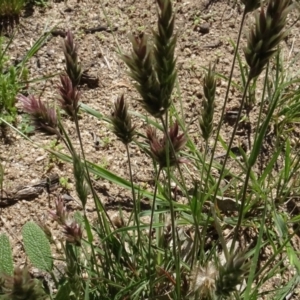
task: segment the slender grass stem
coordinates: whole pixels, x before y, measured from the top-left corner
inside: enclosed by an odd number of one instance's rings
[[[223,175],[229,155],[235,136],[238,126],[240,117],[241,117],[242,110],[244,106],[245,101],[248,88],[251,81],[252,80],[248,78],[245,86],[237,117],[237,120],[234,127],[228,146],[223,162],[223,164],[220,172],[220,176],[218,180],[216,188],[214,194],[214,198],[213,196],[215,207],[216,205],[216,198],[218,191],[218,189],[223,178]],[[246,179],[244,185],[244,191],[240,212],[238,225],[242,220],[242,208],[244,208],[245,203],[245,197],[248,185],[251,168],[248,168]],[[234,239],[232,245],[233,247],[234,245]],[[218,140],[216,137],[216,141]],[[239,225],[236,226],[239,227]]]
[[[176,251],[177,242],[176,230],[176,226],[175,221],[176,217],[173,203],[171,193],[171,187],[170,164],[170,155],[169,157],[170,150],[169,152],[170,146],[173,153],[176,157],[176,154],[172,144],[171,141],[168,130],[168,112],[167,110],[165,117],[165,123],[163,117],[160,117],[165,133],[167,137],[166,144],[167,162],[168,184],[169,199],[170,211],[171,219],[172,235],[172,239],[173,243],[172,243],[174,259],[175,260],[176,278],[176,285],[177,299],[181,299],[181,287],[180,264],[180,247],[178,243],[178,251]]]
[[[129,146],[130,145],[126,144],[126,150],[127,154],[129,171],[130,177],[131,186],[133,201],[134,212],[135,216],[135,220],[137,227],[137,240],[138,248],[140,249],[140,253],[144,253],[143,252],[141,248],[141,240],[140,223],[139,219],[140,207],[140,201],[137,201],[135,192],[134,188],[133,177],[130,155]]]
[[[85,167],[88,180],[92,193],[94,202],[95,204],[99,222],[101,222],[102,219],[99,212],[99,205],[101,206],[101,202],[97,201],[98,197],[93,187],[88,168],[87,163],[85,158],[85,154],[81,137],[78,119],[77,113],[74,118],[77,135],[79,140],[82,154]],[[92,241],[89,241],[91,245],[92,255],[95,262],[97,261],[94,247]],[[111,225],[114,228],[110,218],[103,207],[100,208],[102,208],[101,210],[105,212],[105,214]],[[100,271],[97,263],[95,263],[97,272],[97,274],[100,278]],[[84,208],[84,214],[85,222],[87,225],[88,221],[88,218],[87,218],[85,209]],[[107,233],[110,231],[108,227],[106,226],[105,226]],[[103,222],[106,223],[102,225],[104,225],[108,222]]]
[[[245,20],[246,14],[247,14],[245,10],[244,10],[238,35],[235,49],[233,59],[227,86],[224,102],[222,109],[221,115],[224,116],[228,99],[230,89],[231,85],[232,78],[238,51],[239,46],[242,33],[243,27]],[[214,146],[212,150],[212,154],[211,165],[212,163],[214,154],[216,149],[216,145],[218,140],[216,137]],[[217,135],[216,135],[218,138],[222,124],[220,121],[217,130]],[[211,168],[212,167],[208,168],[211,169]]]
[[[187,200],[191,208],[191,200],[187,187],[185,179],[182,172],[181,167],[177,160],[176,161],[176,167],[177,167],[184,192],[184,194],[187,198]],[[193,213],[192,215],[195,228],[196,236],[199,239],[197,240],[201,240],[201,237],[199,228],[199,224],[197,219]],[[169,146],[171,147],[172,154],[175,158],[176,157],[176,153],[172,143],[169,135],[167,131],[167,138],[169,142]],[[182,122],[179,121],[181,120],[178,120],[178,116],[176,116],[176,118],[179,122],[180,125],[183,126]],[[200,166],[197,159],[196,161],[198,168],[199,170],[200,168]],[[187,132],[188,131],[184,130],[185,134],[188,136]],[[164,131],[166,131],[166,128],[163,126]],[[200,156],[199,159],[201,160]]]
[[[191,269],[196,259],[196,246],[200,244],[201,246],[202,251],[199,253],[203,253],[205,242],[204,244],[205,234],[202,239],[200,233],[195,235],[195,241],[193,244],[193,248],[191,264]],[[201,172],[200,181],[200,194],[203,195],[202,190],[202,184],[204,176],[205,164],[206,158],[208,151],[208,141],[205,141],[205,150],[203,160],[203,164]],[[195,207],[194,212],[197,213],[198,211],[198,201],[195,201]],[[199,221],[197,217],[193,217],[197,220],[196,224],[199,224]],[[202,197],[200,197],[200,200],[202,205],[203,201],[202,203]],[[198,231],[197,229],[196,233]]]
[[[149,233],[148,253],[148,274],[150,277],[151,273],[151,253],[152,237],[152,233],[154,218],[154,211],[156,211],[156,198],[158,187],[158,182],[161,170],[161,168],[159,168],[155,179],[155,185],[154,189],[153,200],[152,204],[150,220]],[[150,291],[152,294],[152,282],[150,279]]]
[[[244,10],[238,35],[237,41],[235,49],[230,73],[225,97],[223,106],[221,114],[221,116],[224,116],[227,103],[232,80],[235,63],[237,56],[238,49],[240,42],[243,26],[245,21],[246,13],[247,15],[246,10]],[[238,123],[236,123],[235,126],[229,146],[224,159],[224,162],[220,177],[217,184],[214,196],[214,200],[216,197],[220,183],[222,179],[222,174],[223,174],[228,157],[235,133],[236,132]],[[208,172],[211,170],[214,157],[214,153],[215,153],[218,140],[218,136],[219,136],[222,124],[222,122],[219,122],[216,135],[214,146],[212,150],[211,158],[208,170]],[[237,120],[239,120],[244,103],[248,87],[250,82],[249,83],[249,79],[244,90],[244,93]],[[208,182],[208,178],[207,177],[205,184],[205,190],[206,190]]]

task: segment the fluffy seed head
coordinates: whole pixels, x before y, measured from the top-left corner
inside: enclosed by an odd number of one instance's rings
[[[224,265],[219,267],[219,272],[218,276],[216,280],[216,295],[221,296],[225,298],[229,296],[232,292],[236,290],[237,285],[241,284],[245,276],[249,271],[249,263],[246,263],[246,259],[243,252],[234,253]]]
[[[206,267],[198,266],[194,269],[191,275],[191,281],[190,294],[195,295],[200,299],[213,299],[213,295],[215,294],[215,290],[216,286],[215,287],[216,278],[218,273],[216,269],[213,264],[209,263]]]
[[[36,128],[38,130],[45,132],[49,134],[58,134],[57,127],[57,120],[56,111],[54,108],[50,107],[48,103],[44,104],[40,99],[36,99],[32,94],[27,97],[23,95],[17,95],[17,99],[22,105],[24,111],[28,113],[31,117]]]
[[[158,138],[156,131],[153,127],[148,127],[146,132],[147,136],[150,146],[151,154],[154,160],[159,164],[161,168],[167,167],[167,154],[169,157],[169,166],[174,166],[178,163],[183,163],[187,161],[182,158],[178,158],[176,154],[183,149],[185,145],[187,140],[184,134],[179,134],[179,127],[176,121],[173,126],[171,126],[168,133],[171,141],[171,145],[167,145],[168,137],[165,133],[162,139]],[[175,151],[175,156],[174,154]]]

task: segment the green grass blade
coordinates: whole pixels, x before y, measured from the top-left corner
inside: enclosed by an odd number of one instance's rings
[[[250,295],[252,290],[252,286],[255,276],[256,269],[259,256],[262,246],[263,236],[264,232],[265,220],[267,212],[267,205],[265,205],[264,211],[261,219],[261,223],[258,237],[253,258],[251,260],[251,265],[249,275],[247,281],[247,287],[244,295],[244,299],[250,299]]]
[[[284,172],[284,176],[285,182],[288,182],[290,177],[291,169],[291,152],[290,143],[289,139],[286,140],[285,155],[285,161]]]

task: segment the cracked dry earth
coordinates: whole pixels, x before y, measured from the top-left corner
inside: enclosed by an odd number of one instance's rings
[[[131,50],[127,34],[145,32],[150,34],[152,28],[156,28],[156,9],[153,1],[111,0],[84,0],[79,2],[72,0],[61,2],[49,0],[45,8],[34,7],[32,11],[27,11],[21,18],[21,23],[15,38],[9,48],[9,54],[13,62],[21,58],[36,40],[43,34],[55,28],[56,34],[51,34],[41,49],[28,63],[30,78],[34,79],[50,77],[46,80],[38,81],[29,85],[28,92],[50,102],[56,101],[58,94],[55,87],[58,81],[59,75],[64,69],[64,56],[62,50],[62,33],[69,29],[74,33],[75,40],[79,47],[79,57],[84,69],[90,77],[96,79],[90,84],[82,84],[81,89],[81,101],[103,114],[109,117],[114,100],[123,92],[131,110],[140,111],[137,95],[131,81],[126,74],[126,67],[118,55],[118,49],[126,53]],[[177,61],[179,88],[175,90],[173,98],[175,103],[179,108],[179,90],[182,98],[182,117],[187,125],[189,135],[201,150],[197,120],[203,96],[202,87],[203,72],[210,62],[216,62],[217,71],[225,76],[229,75],[233,53],[233,47],[229,41],[236,40],[243,9],[233,1],[221,0],[201,1],[191,0],[174,1],[176,13],[176,31],[178,32]],[[31,185],[57,173],[61,184],[57,186],[48,194],[46,190],[28,199],[21,196],[14,202],[9,205],[0,205],[0,231],[9,234],[16,265],[22,265],[27,262],[23,251],[21,229],[26,222],[31,220],[45,223],[52,231],[55,240],[58,241],[61,233],[56,224],[49,218],[49,210],[54,209],[54,201],[59,193],[65,198],[69,209],[74,211],[80,209],[74,188],[72,165],[58,160],[42,148],[47,147],[67,153],[62,145],[55,145],[55,138],[34,132],[30,137],[37,146],[33,145],[10,128],[0,142],[0,159],[5,170],[4,183],[4,192],[14,191],[19,186]],[[106,168],[124,178],[129,179],[126,154],[122,144],[113,135],[105,122],[82,112],[80,123],[86,157],[94,163]],[[101,200],[105,205],[109,214],[114,214],[120,206],[126,214],[131,212],[132,202],[130,192],[101,179],[94,178],[95,186]],[[153,189],[153,176],[152,162],[135,145],[131,145],[134,179],[144,189]],[[289,54],[292,60],[299,52],[299,22],[296,13],[289,16],[289,25],[295,23],[288,38],[282,45],[284,52]],[[226,87],[226,80],[218,79],[215,120],[215,127],[220,121],[220,115]],[[228,111],[236,111],[242,94],[238,89],[232,88],[229,95]],[[79,149],[74,124],[65,116],[63,123],[76,148]],[[223,139],[228,140],[232,131],[232,123],[224,122],[221,133]],[[236,137],[235,146],[248,142],[249,137],[245,129]],[[95,217],[94,203],[90,197],[87,206],[87,210],[91,219]],[[143,132],[147,125],[136,118],[135,123],[139,131]],[[246,30],[253,23],[253,13],[246,18]],[[60,247],[58,242],[53,245],[54,256],[59,256]],[[251,121],[255,122],[258,109],[254,108],[251,115]],[[240,82],[239,73],[236,67],[233,80]],[[299,70],[299,60],[295,60],[294,68]],[[19,106],[19,121],[24,116]],[[217,154],[221,156],[224,151],[220,146]],[[246,42],[245,33],[242,38],[242,47]],[[150,208],[146,199],[144,208]],[[190,169],[191,174],[197,170]],[[99,140],[99,145],[94,144]]]

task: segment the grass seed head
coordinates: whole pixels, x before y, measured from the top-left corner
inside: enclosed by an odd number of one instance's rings
[[[266,9],[261,8],[261,11],[256,16],[255,24],[248,37],[247,47],[244,48],[244,52],[246,60],[250,68],[249,79],[252,79],[260,75],[269,60],[276,51],[276,48],[280,42],[287,34],[284,30],[287,15],[290,10],[290,0],[270,0]]]
[[[50,134],[58,134],[57,126],[58,126],[56,111],[55,109],[50,107],[48,103],[44,104],[40,99],[36,99],[32,94],[27,97],[23,95],[17,95],[17,99],[22,105],[24,111],[28,113],[31,117],[33,121],[34,125],[36,129],[44,132]]]
[[[157,137],[156,130],[149,126],[146,132],[150,147],[151,154],[154,160],[159,164],[161,168],[167,167],[167,154],[169,157],[169,166],[175,166],[179,163],[187,162],[182,158],[178,158],[176,154],[183,149],[185,145],[187,140],[184,134],[179,134],[179,127],[176,121],[173,126],[171,126],[168,133],[171,141],[171,145],[167,145],[168,139],[167,135],[165,133],[163,138],[161,139]],[[174,150],[173,153],[172,146]],[[175,151],[175,156],[174,154]]]
[[[219,268],[219,272],[218,276],[216,280],[216,296],[229,297],[232,292],[236,290],[236,286],[242,283],[244,277],[249,271],[249,263],[244,262],[247,261],[243,252],[238,252],[233,254],[225,264]]]
[[[215,290],[216,286],[215,287],[216,278],[218,273],[215,267],[212,263],[209,263],[206,267],[198,266],[192,271],[191,276],[191,282],[190,293],[191,295],[195,295],[198,299],[209,300],[214,299]]]
[[[77,55],[78,48],[76,44],[74,42],[73,35],[71,31],[67,31],[66,37],[65,37],[63,45],[63,50],[65,57],[66,62],[66,66],[65,70],[69,77],[72,82],[73,86],[76,87],[80,82],[82,74],[82,71],[80,63],[78,61],[78,53]]]
[[[150,114],[155,117],[159,117],[164,114],[165,110],[163,104],[160,100],[160,88],[154,68],[153,69],[154,63],[153,56],[148,43],[146,35],[142,34],[138,36],[129,36],[132,44],[132,50],[131,54],[122,56],[123,60],[130,69],[129,76],[136,82],[135,86],[142,98],[141,103],[145,110]]]
[[[122,56],[123,60],[130,69],[129,74],[136,82],[135,86],[142,98],[141,103],[148,113],[157,118],[162,117],[171,105],[171,95],[177,74],[175,66],[176,62],[174,54],[176,43],[176,35],[173,34],[174,24],[174,18],[172,10],[172,3],[168,0],[157,1],[160,12],[158,16],[158,31],[156,34],[153,30],[154,42],[153,48],[149,46],[146,35],[142,34],[138,36],[131,36],[132,50],[131,54]]]
[[[75,186],[77,194],[82,204],[82,205],[84,209],[87,201],[88,191],[88,187],[86,183],[85,171],[84,166],[80,158],[81,157],[74,152],[73,153],[73,169],[75,181]]]
[[[117,228],[123,228],[125,225],[125,223],[122,215],[116,213],[112,218],[112,224]]]
[[[79,107],[78,103],[79,103],[80,94],[76,87],[77,86],[74,86],[71,80],[68,76],[64,75],[63,75],[61,76],[60,77],[60,85],[58,85],[58,88],[60,96],[59,100],[61,108],[70,116],[74,118],[78,111]]]
[[[58,224],[63,225],[67,224],[69,219],[69,213],[68,213],[64,202],[62,198],[59,195],[55,201],[55,211],[50,211],[50,214],[53,220],[55,220]]]
[[[68,242],[77,246],[79,246],[81,245],[82,235],[82,230],[80,225],[74,221],[69,225],[68,224],[64,225],[63,234],[64,232],[67,242]]]
[[[113,127],[113,131],[114,133],[125,145],[130,143],[132,140],[135,133],[135,128],[136,127],[132,126],[131,120],[131,116],[128,112],[128,108],[126,103],[124,99],[124,95],[121,95],[121,97],[118,97],[114,104],[114,110],[112,114],[111,119],[110,117]]]
[[[153,32],[154,40],[154,46],[153,51],[155,59],[155,68],[158,80],[160,84],[160,98],[162,103],[162,107],[166,110],[170,107],[171,103],[171,96],[177,75],[176,67],[175,50],[177,40],[177,36],[174,32],[174,28],[175,18],[173,13],[172,4],[171,0],[157,0],[158,5],[160,10],[158,17],[158,32]]]
[[[245,13],[249,13],[253,11],[258,8],[261,4],[261,1],[259,0],[241,0],[242,2],[245,6]]]
[[[214,66],[212,69],[210,64],[208,71],[205,76],[203,86],[205,98],[203,102],[203,107],[199,121],[199,124],[202,132],[203,138],[207,141],[208,139],[211,135],[213,128],[213,120],[215,100],[216,84]]]

